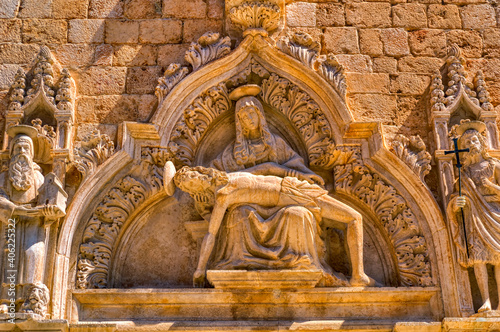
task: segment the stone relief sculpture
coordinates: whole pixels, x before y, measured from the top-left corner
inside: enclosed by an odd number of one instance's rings
[[[448,204],[447,212],[453,240],[457,249],[457,257],[460,264],[464,267],[473,267],[483,303],[478,312],[491,310],[491,302],[489,294],[487,264],[494,265],[496,283],[500,285],[500,161],[488,155],[488,147],[485,135],[486,127],[484,123],[479,121],[464,121],[452,131],[459,136],[459,149],[469,148],[470,152],[463,153],[462,196],[454,195]],[[461,208],[463,211],[465,230],[463,228]],[[468,244],[468,252],[465,245]]]
[[[210,169],[196,168],[191,171],[186,170],[176,176],[176,183],[181,189],[190,193],[195,199],[198,210],[203,217],[210,222],[209,231],[203,242],[198,267],[194,277],[195,285],[201,287],[205,282],[205,273],[209,258],[213,254],[210,269],[221,270],[248,269],[312,269],[324,271],[323,285],[346,285],[344,277],[333,277],[331,269],[323,261],[323,245],[320,235],[320,223],[326,216],[348,225],[347,240],[351,258],[353,275],[349,284],[356,286],[374,284],[374,280],[364,274],[362,255],[362,218],[356,211],[328,196],[326,191],[319,186],[324,184],[323,179],[308,168],[302,158],[280,137],[272,133],[268,127],[261,102],[255,97],[260,91],[260,86],[247,85],[235,89],[230,95],[231,99],[236,100],[235,115],[236,139],[231,143],[212,161]]]
[[[46,306],[48,302],[48,289],[43,283],[46,266],[46,246],[48,234],[47,227],[65,214],[66,202],[67,195],[62,188],[62,184],[52,172],[44,178],[41,172],[41,168],[33,160],[35,153],[33,140],[36,139],[38,131],[34,127],[23,125],[9,127],[8,133],[13,139],[11,143],[9,170],[0,174],[0,220],[4,223],[16,223],[16,240],[15,247],[19,260],[10,262],[3,269],[18,271],[17,280],[17,297],[18,308],[25,312],[33,312],[43,317],[46,312]],[[2,311],[6,310],[6,296],[2,293]],[[18,305],[25,301],[21,309]]]

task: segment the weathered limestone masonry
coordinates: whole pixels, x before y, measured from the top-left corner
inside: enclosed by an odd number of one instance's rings
[[[123,331],[500,331],[500,97],[500,5],[494,0],[293,1],[289,0],[0,0],[0,331],[106,332]]]

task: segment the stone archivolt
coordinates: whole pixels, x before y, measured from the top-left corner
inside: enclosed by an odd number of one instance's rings
[[[398,269],[399,281],[401,286],[432,286],[433,282],[427,245],[420,229],[418,221],[401,194],[381,176],[363,164],[361,157],[361,147],[343,146],[336,149],[337,158],[333,165],[336,193],[348,196],[357,202],[361,203],[375,216],[385,230],[394,248]]]
[[[162,148],[144,147],[141,153],[141,161],[133,175],[127,175],[111,188],[107,194],[97,206],[85,229],[79,251],[77,267],[77,274],[76,287],[81,289],[96,288],[107,288],[110,263],[116,240],[123,226],[130,218],[138,208],[143,206],[153,198],[163,194],[163,167],[169,156]]]

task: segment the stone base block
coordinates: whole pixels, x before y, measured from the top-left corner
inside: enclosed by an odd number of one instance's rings
[[[314,271],[285,270],[269,271],[262,270],[258,271],[234,270],[207,270],[207,276],[208,280],[215,288],[228,289],[240,289],[291,288],[314,288],[318,283],[322,276],[322,272],[318,270]]]
[[[500,331],[500,318],[471,317],[466,318],[445,318],[443,321],[443,331],[452,332],[477,332],[496,331]]]
[[[403,321],[436,321],[441,319],[438,301],[439,288],[433,287],[422,288],[416,287],[381,288],[363,287],[340,287],[338,288],[270,289],[132,289],[73,290],[73,298],[76,303],[77,313],[72,313],[74,317],[78,316],[78,321],[126,321],[143,320],[166,321],[240,321],[285,320],[289,321],[332,320],[380,320]]]

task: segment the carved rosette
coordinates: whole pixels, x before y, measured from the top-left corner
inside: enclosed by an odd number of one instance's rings
[[[106,288],[108,284],[110,261],[117,237],[123,226],[139,207],[144,205],[147,201],[159,195],[164,195],[163,184],[163,168],[170,155],[163,148],[143,147],[141,154],[141,163],[131,173],[120,180],[109,191],[98,205],[88,222],[83,234],[82,242],[79,248],[76,287],[81,289]]]
[[[107,160],[114,152],[114,144],[108,135],[102,134],[102,136],[98,130],[93,131],[80,142],[80,147],[76,147],[74,151],[74,157],[75,159],[74,164],[79,172],[83,175],[83,178],[85,178],[96,170],[96,168]]]
[[[362,164],[360,147],[347,147],[338,147],[340,150],[338,162],[334,164],[335,189],[337,193],[348,196],[352,199],[361,203],[376,217],[384,228],[394,248],[401,286],[433,286],[427,243],[422,234],[415,215],[408,206],[404,198],[398,193],[396,189],[380,176]]]
[[[425,144],[419,135],[408,138],[403,135],[397,135],[391,145],[391,151],[399,157],[419,178],[425,185],[425,176],[430,172],[431,168],[430,164],[431,162],[431,155],[426,150]]]
[[[277,43],[278,49],[300,61],[305,65],[315,71],[321,76],[344,98],[346,93],[346,84],[343,65],[339,64],[335,56],[331,53],[327,55],[320,55],[321,49],[321,45],[317,42],[307,33],[295,33],[290,36],[281,38]]]
[[[253,2],[249,1],[232,8],[229,12],[229,16],[232,22],[240,29],[244,32],[251,29],[263,30],[269,34],[270,34],[278,28],[280,24],[281,14],[280,8],[276,5],[269,2],[259,2],[257,1]]]

